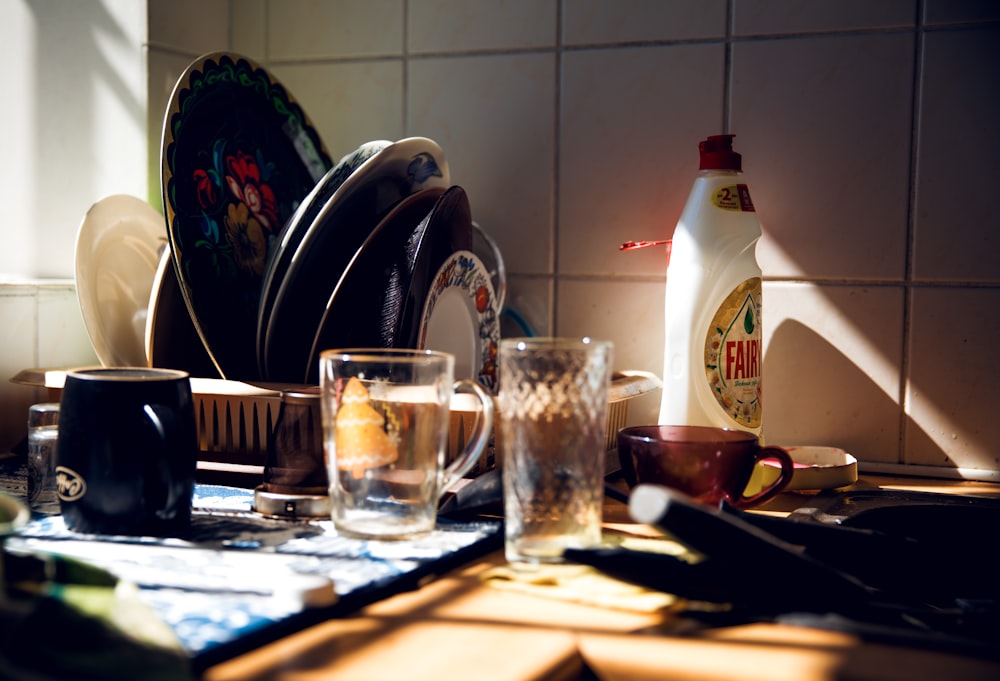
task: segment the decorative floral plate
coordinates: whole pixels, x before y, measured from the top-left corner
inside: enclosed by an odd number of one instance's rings
[[[490,272],[480,257],[469,201],[463,188],[451,187],[438,203],[429,217],[427,234],[416,254],[408,299],[412,311],[421,310],[417,318],[406,315],[406,319],[418,319],[416,347],[433,349],[452,353],[456,359],[455,378],[473,378],[495,393],[498,387],[496,362],[499,343],[499,305]],[[448,254],[434,242],[433,238],[443,238],[446,234],[451,236],[452,253]],[[408,330],[412,341],[412,324]]]
[[[273,303],[265,332],[263,362],[266,381],[302,383],[312,346],[331,294],[349,262],[373,230],[400,200],[422,189],[448,186],[450,175],[443,151],[432,139],[414,137],[401,140],[383,149],[367,160],[350,175],[324,206],[309,228],[292,257]]]
[[[146,366],[144,339],[148,303],[160,254],[167,246],[166,225],[163,216],[144,200],[128,195],[113,195],[101,199],[90,208],[79,226],[75,246],[75,275],[77,296],[87,331],[99,361],[106,366]]]
[[[261,285],[269,250],[289,218],[332,165],[321,139],[300,106],[272,75],[243,56],[215,52],[196,61],[181,75],[168,104],[162,140],[162,190],[169,238],[182,292],[196,329],[220,374],[227,379],[254,380],[259,378],[256,351],[256,332]]]
[[[419,334],[418,347],[450,352],[456,359],[455,378],[472,378],[493,392],[497,391],[497,355],[499,343],[499,313],[496,296],[489,271],[475,253],[465,250],[456,252],[439,267],[424,305]]]

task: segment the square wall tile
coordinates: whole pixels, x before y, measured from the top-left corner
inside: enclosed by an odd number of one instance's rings
[[[668,2],[656,0],[563,0],[563,41],[565,45],[600,44],[645,41],[720,38],[726,35],[726,0],[672,0]]]
[[[71,281],[65,284],[49,283],[40,287],[38,293],[38,366],[45,368],[65,368],[77,366],[91,366],[100,364],[87,332],[76,293],[75,286]]]
[[[501,316],[501,338],[528,336],[549,336],[553,334],[552,318],[553,314],[553,293],[554,283],[551,277],[513,275],[508,277],[508,289]]]
[[[1000,139],[995,130],[1000,103],[1000,89],[983,85],[996,82],[1000,66],[1000,27],[972,30],[947,30],[928,32],[925,38],[923,81],[920,108],[913,266],[913,276],[919,280],[976,281],[1000,282],[1000,233],[995,197],[1000,181]]]
[[[765,281],[763,290],[764,356],[763,372],[764,435],[771,445],[823,445],[841,447],[865,462],[897,463],[900,459],[900,378],[903,344],[903,287],[829,286]]]
[[[41,400],[44,391],[9,382],[21,370],[36,367],[37,315],[37,300],[36,287],[32,285],[0,285],[0,455],[8,452],[19,443],[26,434],[27,415],[30,404]]]
[[[469,51],[555,47],[556,42],[556,16],[558,0],[507,0],[503,2],[469,2],[465,0],[408,0],[407,49],[412,54]]]
[[[383,61],[357,61],[334,63],[279,64],[272,67],[272,71],[299,103],[319,133],[331,157],[335,162],[365,142],[382,139],[395,141],[403,137],[403,60],[392,59]]]
[[[268,57],[270,61],[346,57],[401,56],[404,44],[404,0],[269,0],[267,10]]]
[[[267,30],[268,5],[267,0],[240,0],[231,4],[230,31],[231,50],[262,62],[267,60]]]
[[[916,287],[912,294],[910,358],[907,384],[906,463],[1000,471],[1000,421],[996,414],[994,370],[997,338],[1000,334],[1000,289]]]
[[[974,21],[995,21],[1000,19],[1000,4],[993,0],[924,0],[925,23],[932,25],[947,23],[954,23]]]
[[[735,148],[743,155],[743,168],[765,236],[757,255],[766,277],[857,278],[900,281],[905,270],[909,194],[914,38],[906,34],[873,34],[856,36],[830,36],[772,41],[739,42],[733,46],[732,116]]]
[[[461,185],[467,191],[475,220],[493,237],[504,256],[508,273],[551,274],[552,197],[554,180],[555,56],[549,52],[488,56],[410,59],[409,63],[406,134],[430,137],[440,144],[448,160],[453,184]]]
[[[3,53],[13,70],[30,74],[27,91],[10,90],[10,100],[18,102],[3,117],[3,128],[20,141],[4,143],[4,193],[20,206],[13,215],[5,207],[0,212],[4,233],[14,233],[14,270],[32,278],[67,277],[73,276],[75,235],[82,218],[95,201],[109,194],[124,193],[142,196],[147,190],[147,156],[148,134],[146,112],[147,67],[144,54],[148,28],[144,2],[59,2],[55,3],[2,3],[0,18],[9,19],[11,5],[33,7],[33,19],[27,31],[8,34]]]
[[[14,285],[0,284],[0,362],[0,384],[4,383],[22,369],[35,367],[37,362],[36,348],[38,339],[37,332],[37,287],[33,285]]]
[[[161,158],[163,133],[168,104],[180,77],[195,59],[153,47],[148,52],[147,112],[148,138],[148,194],[146,198],[153,206],[162,212],[163,206],[161,183],[162,175],[162,162]]]
[[[725,51],[721,43],[580,51],[564,54],[561,105],[559,184],[558,271],[562,274],[599,274],[664,275],[664,256],[661,248],[622,252],[618,248],[624,241],[670,239],[698,169],[698,141],[723,130],[721,116]]]
[[[614,345],[614,369],[648,371],[662,377],[664,332],[664,284],[660,282],[631,282],[561,278],[557,283],[556,336],[585,336],[612,341]],[[634,410],[630,407],[629,417],[645,423],[657,423],[660,402],[652,400]]]
[[[917,14],[917,0],[881,0],[874,2],[867,0],[838,0],[834,2],[802,2],[798,0],[733,0],[733,14],[734,36],[853,30],[860,29],[908,27],[915,25]]]
[[[225,50],[229,49],[230,21],[230,0],[147,0],[149,42],[161,47],[167,47],[185,52],[193,56],[215,51]]]

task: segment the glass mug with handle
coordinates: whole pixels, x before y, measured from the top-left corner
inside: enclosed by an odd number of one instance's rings
[[[471,469],[487,446],[492,429],[494,411],[493,398],[484,388],[471,379],[454,380],[455,357],[448,353],[423,350],[361,348],[328,350],[321,353],[320,362],[324,445],[330,486],[331,517],[338,532],[353,537],[384,539],[403,539],[429,532],[435,528],[437,507],[441,497]],[[469,393],[479,399],[478,417],[466,445],[449,464],[446,459],[450,405],[454,393]]]

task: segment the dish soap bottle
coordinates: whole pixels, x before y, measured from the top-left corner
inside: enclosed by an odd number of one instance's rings
[[[762,348],[761,319],[762,274],[756,260],[755,250],[761,231],[747,185],[742,180],[741,155],[733,151],[732,135],[715,135],[699,143],[700,169],[673,235],[666,279],[664,373],[659,423],[667,425],[701,425],[741,429],[760,435],[762,420],[761,387]]]

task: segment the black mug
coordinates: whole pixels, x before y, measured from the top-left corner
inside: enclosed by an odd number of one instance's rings
[[[197,459],[197,432],[189,376],[185,371],[145,368],[88,368],[67,371],[61,402],[56,475],[61,510],[66,526],[76,532],[120,535],[181,536],[189,526]]]

